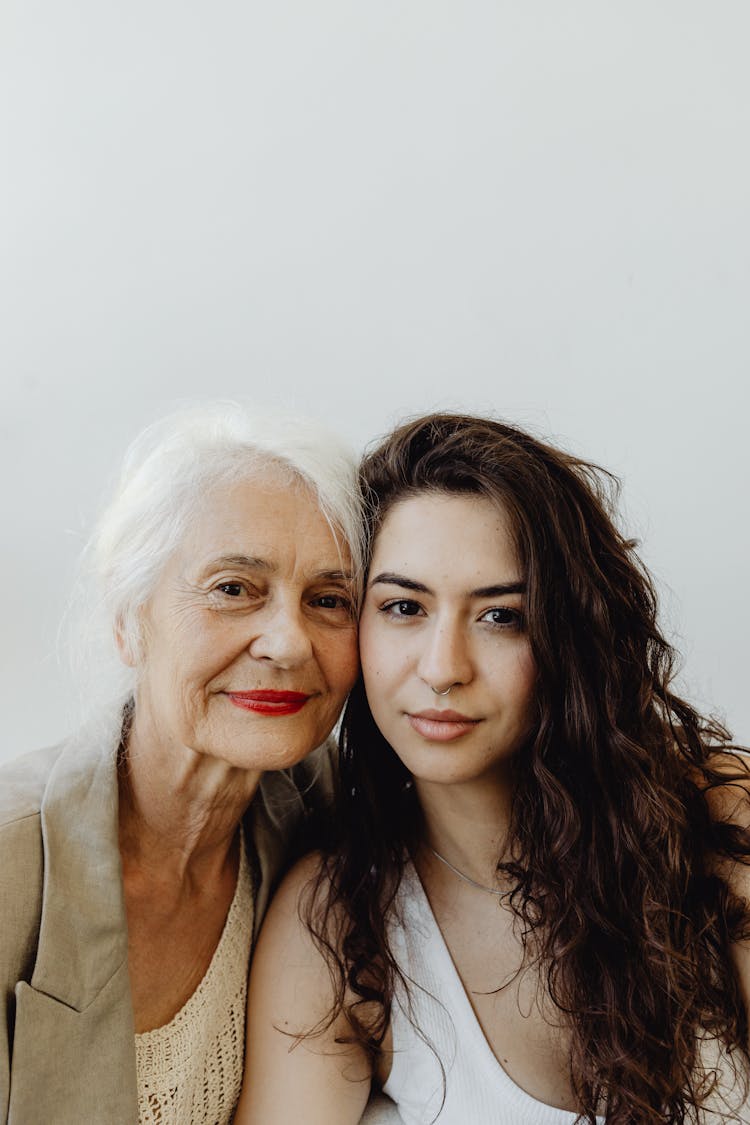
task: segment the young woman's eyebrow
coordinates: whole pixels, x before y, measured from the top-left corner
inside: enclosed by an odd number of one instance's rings
[[[390,572],[382,572],[371,580],[370,585],[383,584],[398,586],[407,590],[428,594],[433,594],[432,590],[424,584],[400,575]],[[526,592],[526,583],[519,580],[483,587],[471,591],[470,596],[479,598],[496,597],[512,594]]]
[[[425,585],[409,578],[390,572],[382,572],[370,580],[370,587],[378,584],[395,585],[411,591],[430,594],[433,592]]]
[[[522,581],[515,581],[513,582],[505,583],[479,588],[472,591],[472,596],[480,598],[493,597],[497,597],[517,593],[521,594],[526,593],[526,583]]]

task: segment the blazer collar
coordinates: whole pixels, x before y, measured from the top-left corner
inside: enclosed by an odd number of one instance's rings
[[[81,1012],[93,1001],[118,969],[127,961],[127,931],[117,830],[118,794],[115,749],[110,745],[103,749],[84,735],[67,743],[52,769],[40,809],[45,861],[41,918],[37,957],[30,986]]]
[[[104,746],[85,732],[66,743],[49,776],[41,810],[45,863],[39,942],[31,986],[80,1012],[90,1005],[122,965],[127,966],[127,927],[118,839],[118,791],[116,746],[110,741]],[[247,843],[254,885],[256,933],[288,851],[288,836],[305,817],[308,804],[317,793],[331,791],[331,748],[326,743],[292,771],[265,773],[246,817]]]

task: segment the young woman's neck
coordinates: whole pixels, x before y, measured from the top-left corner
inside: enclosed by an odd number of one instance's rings
[[[511,785],[502,783],[494,784],[486,778],[453,786],[414,780],[424,820],[423,844],[473,879],[484,884],[494,884],[498,860],[505,857],[513,794]]]

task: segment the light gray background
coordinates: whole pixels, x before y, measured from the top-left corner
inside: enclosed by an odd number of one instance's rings
[[[623,476],[625,516],[661,586],[667,631],[686,657],[681,688],[726,717],[739,739],[750,740],[747,664],[748,450],[750,116],[749,7],[745,0],[659,0],[540,2],[282,0],[271,3],[179,0],[5,0],[0,51],[2,166],[0,485],[2,496],[0,758],[58,738],[71,723],[71,683],[56,656],[56,634],[76,554],[126,443],[140,426],[186,398],[239,397],[322,416],[360,446],[407,412],[454,406],[501,413],[605,464]]]

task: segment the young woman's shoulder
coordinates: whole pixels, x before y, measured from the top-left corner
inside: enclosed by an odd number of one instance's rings
[[[324,888],[325,872],[325,860],[320,852],[311,852],[299,859],[286,874],[276,890],[262,926],[266,927],[275,915],[288,919],[297,914],[309,894],[320,894]],[[320,885],[320,892],[315,891]]]
[[[750,922],[750,753],[740,748],[723,748],[709,756],[706,764],[708,768],[701,782],[711,818],[714,822],[717,841],[729,841],[726,845],[719,844],[715,860],[715,870],[725,881],[731,893],[746,903]],[[750,957],[750,946],[746,955]]]
[[[740,926],[740,932],[732,947],[732,955],[746,1010],[750,1013],[750,939],[744,935],[750,932],[750,752],[739,748],[730,748],[713,754],[707,764],[715,776],[705,790],[710,813],[717,826],[726,825],[726,832],[733,835],[732,847],[716,859],[716,870],[724,880],[731,894],[739,904],[744,904],[745,924]]]
[[[735,747],[720,749],[710,755],[706,764],[714,778],[709,782],[705,774],[701,784],[704,791],[712,818],[718,822],[734,823],[745,829],[750,829],[750,751]]]
[[[323,949],[325,942],[335,942],[335,928],[316,924],[328,896],[325,860],[315,852],[299,861],[284,878],[265,916],[253,958],[248,996],[245,1077],[242,1096],[235,1120],[240,1125],[265,1125],[269,1122],[299,1120],[309,1125],[347,1125],[359,1121],[370,1091],[371,1067],[361,1048],[352,1041],[347,1019],[336,1007],[336,993]],[[308,921],[312,920],[318,936],[313,936]]]
[[[300,858],[285,875],[275,892],[264,917],[253,955],[254,984],[268,994],[270,990],[265,974],[269,966],[277,966],[286,972],[293,965],[293,972],[308,986],[313,980],[322,981],[325,975],[320,972],[323,960],[316,927],[314,936],[310,923],[318,920],[326,905],[328,884],[324,857],[317,851]],[[319,998],[307,1006],[309,1018],[325,1000],[326,989]],[[315,988],[315,994],[322,990]]]

